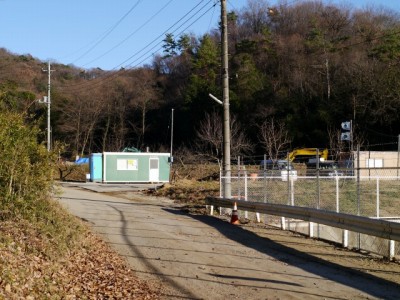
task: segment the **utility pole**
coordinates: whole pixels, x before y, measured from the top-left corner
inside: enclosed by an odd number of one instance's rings
[[[399,171],[400,161],[399,163],[400,155],[400,135],[398,135],[398,147],[397,162],[397,178],[399,181]]]
[[[173,132],[174,128],[173,130],[174,122],[174,109],[172,109],[171,112],[171,133],[170,150],[170,167],[172,167],[173,159]]]
[[[221,23],[222,27],[221,42],[222,50],[222,74],[223,96],[223,130],[223,171],[224,179],[223,198],[231,198],[231,179],[230,148],[230,125],[229,102],[229,83],[228,60],[228,43],[227,20],[227,15],[226,0],[221,0]]]
[[[173,178],[172,166],[173,162],[173,139],[174,115],[174,110],[172,107],[171,114],[171,126],[170,131],[171,129],[170,146],[170,155],[169,160],[170,170],[169,177],[169,181],[172,182]]]
[[[50,153],[51,147],[51,128],[50,124],[51,104],[51,72],[55,71],[53,70],[51,70],[51,64],[49,60],[48,65],[48,69],[42,69],[42,71],[47,72],[48,72],[48,93],[47,97],[44,97],[44,101],[38,101],[47,105],[47,149]]]

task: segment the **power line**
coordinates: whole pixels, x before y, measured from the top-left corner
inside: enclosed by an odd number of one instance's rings
[[[371,132],[376,134],[380,136],[392,138],[396,138],[399,136],[390,135],[379,132],[369,128],[364,127],[364,129]]]
[[[201,0],[200,2],[191,9],[182,17],[172,25],[166,30],[154,39],[144,47],[133,55],[112,69],[113,70],[115,70],[122,66],[125,63],[145,50],[158,40],[160,38],[164,37],[165,34],[169,32],[172,28],[178,24],[194,11],[200,4],[207,0]],[[194,15],[195,15],[205,7],[206,7],[207,3],[199,9]],[[192,15],[189,19],[189,20],[194,17]],[[188,20],[183,23],[184,25]],[[207,1],[210,2],[210,0]],[[180,27],[182,26],[181,24]]]
[[[160,38],[164,37],[166,33],[174,33],[193,18],[196,15],[208,5],[210,4],[208,3],[207,3],[199,9],[196,13],[187,20],[184,22],[171,32],[170,30],[187,16],[193,9],[183,17],[181,19],[176,22],[161,34],[157,37],[150,43],[139,51],[127,59],[116,67],[120,67],[123,63],[124,64],[131,59],[136,56],[140,53],[147,49],[147,47],[154,43],[155,42]],[[212,4],[214,5],[210,8],[194,21],[182,31],[177,35],[179,35],[189,28],[195,23],[209,11],[217,4]],[[156,46],[148,50],[153,50],[157,45]],[[140,58],[144,56],[142,54],[142,56]]]
[[[116,70],[123,64],[139,54],[145,50],[149,47],[161,37],[163,37],[166,32],[171,28],[172,28],[177,24],[184,19],[194,10],[203,2],[206,0],[201,0],[200,2],[191,9],[182,17],[165,31],[164,32],[149,43],[140,50],[130,57],[112,69],[111,71]],[[82,87],[86,89],[88,84],[87,82],[82,82],[74,85],[70,85],[62,87],[63,88],[70,88],[79,87],[77,88]],[[116,76],[121,72],[119,70],[117,73],[113,73],[110,75],[106,75],[103,79],[107,80],[108,78],[112,78]],[[100,84],[101,83],[97,83],[96,85]],[[150,49],[151,51],[154,47]],[[204,6],[200,9],[204,8]],[[100,81],[95,81],[98,82]]]
[[[215,11],[215,7],[217,3],[215,0],[214,5],[215,3],[214,8],[214,9],[211,16],[208,28],[207,32],[208,31],[210,31],[212,21],[213,21]]]
[[[139,5],[142,0],[138,0],[117,22],[107,31],[105,32],[98,42],[97,42],[90,48],[84,53],[71,63],[73,63],[73,64],[78,61],[84,57],[100,44],[106,38],[111,34],[126,17]]]
[[[133,58],[141,53],[146,50],[146,52],[140,56],[127,66],[133,69],[132,65],[136,62],[142,59],[139,63],[135,64],[135,67],[142,63],[154,55],[154,49],[163,41],[159,41],[158,40],[171,30],[183,20],[186,20],[171,32],[174,33],[184,25],[194,18],[197,15],[208,6],[211,1],[208,0],[206,4],[201,7],[195,12],[191,15],[192,12],[206,0],[201,0],[199,3],[161,34],[133,55],[112,69],[111,71],[116,70],[124,64]],[[59,87],[63,89],[70,88],[77,90],[82,89],[86,89],[90,86],[97,86],[102,83],[115,77],[120,76],[121,72],[125,72],[128,70],[119,70],[119,71],[108,74],[100,79],[92,83],[83,82],[73,85]],[[184,29],[179,33],[179,35],[192,26],[196,22],[213,8],[217,4],[214,4],[198,17]],[[159,42],[149,49],[149,47],[157,42]],[[156,50],[158,51],[163,48],[160,47]],[[187,20],[184,19],[189,16]],[[146,57],[143,59],[141,58]]]
[[[212,9],[213,9],[215,5],[212,5],[214,6],[210,8],[205,12],[197,18],[185,28],[178,33],[177,35],[179,36],[181,35],[189,28],[194,24],[207,13]],[[140,65],[149,58],[155,54],[153,53],[152,53],[146,57],[141,61],[140,61],[133,66],[130,63],[129,67],[134,68]],[[155,52],[157,52],[163,48],[161,47]],[[175,32],[174,30],[173,34]],[[135,61],[137,61],[136,59]]]
[[[150,49],[149,48],[150,54],[147,52],[143,54],[133,62],[129,65],[127,66],[129,69],[120,70],[118,73],[119,75],[122,71],[124,73],[139,66],[153,56],[155,51],[156,52],[162,50],[162,46],[157,48],[154,52],[150,50],[153,50],[160,44],[158,43]],[[186,27],[179,32],[178,36],[182,34],[195,23],[213,8],[216,5],[214,5],[211,7]],[[110,79],[115,76],[111,75],[108,79],[107,77],[106,80]],[[174,32],[181,27],[180,25],[179,27],[172,32],[172,33],[176,33]],[[126,62],[126,61],[119,65],[120,66]],[[98,82],[99,85],[103,82]],[[134,66],[133,63],[136,62]]]
[[[124,43],[143,28],[149,23],[159,14],[172,2],[176,0],[171,0],[168,2],[162,7],[145,22],[134,31],[125,38],[120,42],[116,45],[101,55],[85,64],[82,66],[84,67],[94,62],[108,54],[120,46]]]

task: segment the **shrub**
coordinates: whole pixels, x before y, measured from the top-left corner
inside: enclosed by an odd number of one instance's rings
[[[53,186],[52,165],[53,158],[52,154],[48,153],[44,145],[38,143],[40,132],[39,128],[35,125],[32,126],[25,123],[26,115],[20,113],[0,112],[0,193],[1,199],[0,206],[1,212],[0,217],[4,219],[8,215],[19,215],[23,217],[31,217],[37,214],[36,212],[47,207],[42,207],[47,201]]]

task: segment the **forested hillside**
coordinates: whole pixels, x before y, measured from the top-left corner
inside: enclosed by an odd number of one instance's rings
[[[400,15],[377,8],[356,10],[343,6],[327,5],[317,1],[271,7],[265,0],[251,0],[242,10],[229,12],[229,40],[230,106],[232,117],[232,155],[253,155],[267,153],[271,155],[297,147],[327,147],[331,149],[345,148],[339,137],[341,122],[353,120],[355,140],[365,148],[376,150],[397,149],[397,137],[400,132],[399,112],[400,108]],[[149,147],[151,151],[170,151],[171,112],[174,108],[174,150],[178,153],[194,153],[216,158],[221,154],[221,107],[209,97],[209,93],[221,98],[221,85],[220,30],[216,28],[201,36],[168,34],[164,41],[164,52],[154,56],[153,61],[144,67],[106,71],[99,69],[84,69],[74,66],[52,63],[51,86],[52,111],[51,118],[53,143],[57,140],[67,144],[68,155],[84,155],[92,152],[117,151],[129,146],[144,150]],[[12,54],[5,49],[0,49],[0,97],[2,109],[28,113],[30,120],[39,119],[42,129],[46,129],[46,107],[34,101],[47,95],[47,74],[42,71],[47,65],[29,55]]]

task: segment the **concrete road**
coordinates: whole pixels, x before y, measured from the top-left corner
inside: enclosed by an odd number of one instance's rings
[[[136,193],[129,193],[130,200],[85,190],[78,187],[64,186],[60,202],[75,215],[88,222],[94,230],[101,234],[127,261],[140,278],[161,283],[163,287],[161,294],[162,299],[397,299],[400,294],[400,284],[374,276],[373,269],[367,271],[344,265],[352,262],[343,251],[338,251],[329,245],[303,238],[295,237],[286,232],[271,229],[265,234],[261,232],[252,232],[213,217],[205,216],[193,216],[185,214],[171,200],[146,196]],[[345,263],[341,264],[331,261],[337,257],[343,257]]]

